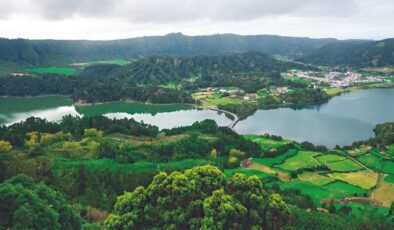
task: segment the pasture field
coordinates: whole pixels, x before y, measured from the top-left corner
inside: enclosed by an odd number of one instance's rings
[[[239,103],[241,100],[237,98],[223,97],[222,94],[218,93],[214,93],[210,96],[202,99],[204,101],[208,104],[217,105],[225,105],[230,104]]]
[[[263,90],[259,90],[257,93],[257,96],[260,97],[266,97],[268,95],[267,91]]]
[[[335,181],[333,182],[328,184],[323,187],[325,187],[329,190],[334,193],[339,194],[342,196],[352,196],[355,194],[359,195],[360,196],[365,194],[366,192],[366,190],[362,189],[363,188],[357,186],[351,185],[347,183],[339,181]]]
[[[298,151],[299,150],[293,149],[291,149],[287,151],[287,152],[276,157],[268,158],[254,158],[253,160],[261,165],[270,166],[281,164],[287,159],[296,155]]]
[[[390,144],[392,145],[387,146],[387,153],[390,155],[394,155],[394,144]]]
[[[389,175],[385,177],[384,180],[385,182],[394,183],[394,176],[393,175]]]
[[[237,168],[235,169],[225,169],[224,172],[227,177],[231,177],[234,173],[244,174],[248,176],[256,176],[263,180],[275,177],[275,175],[273,174],[266,173],[260,170],[251,169],[245,168]]]
[[[286,140],[276,140],[262,136],[253,134],[247,134],[249,135],[244,135],[245,138],[254,142],[260,145],[260,147],[264,150],[276,149],[284,145],[291,143],[290,141]]]
[[[372,147],[370,146],[362,145],[364,146],[362,146],[358,149],[347,150],[347,153],[352,156],[354,157],[359,156],[365,154],[369,151],[370,151]]]
[[[367,155],[364,155],[357,157],[357,161],[358,160],[362,163],[366,165],[366,166],[376,170],[382,170],[382,162],[381,158],[378,157],[374,155],[370,154],[365,154]]]
[[[289,171],[295,171],[299,169],[306,168],[312,168],[321,165],[314,157],[315,156],[321,154],[317,152],[305,151],[299,151],[295,156],[288,158],[283,164],[276,166],[279,168]]]
[[[320,204],[322,200],[331,197],[338,198],[342,197],[340,195],[331,191],[323,186],[319,186],[309,182],[297,180],[293,180],[292,182],[288,183],[281,183],[279,184],[282,189],[296,189],[300,190],[303,194],[310,196],[316,204]]]
[[[257,163],[253,163],[248,167],[251,169],[252,169],[256,170],[261,171],[268,174],[272,174],[276,175],[279,179],[286,182],[290,181],[290,177],[289,174],[286,173],[276,169],[268,167],[269,166],[262,165]]]
[[[329,183],[333,182],[336,179],[328,177],[320,174],[316,172],[306,172],[301,174],[298,177],[299,180],[304,181],[308,181],[319,186],[322,186]]]
[[[333,173],[329,174],[330,177],[349,183],[349,184],[358,186],[364,189],[368,190],[376,186],[378,179],[378,173],[372,171],[366,170],[362,170],[360,171],[348,173]]]
[[[322,154],[324,155],[320,155],[316,157],[320,162],[324,163],[328,163],[332,162],[341,161],[347,159],[346,157],[334,154]]]
[[[30,73],[34,73],[38,74],[43,73],[60,74],[65,75],[73,75],[78,70],[74,68],[66,68],[50,67],[46,68],[42,67],[44,68],[33,68],[26,70]]]
[[[393,201],[394,203],[394,183],[384,182],[383,182],[382,186],[381,186],[377,189],[376,189],[372,195],[372,198],[377,201],[382,203],[384,207],[390,207],[392,203]]]
[[[327,165],[331,170],[341,172],[347,172],[356,171],[362,169],[362,167],[358,165],[358,164],[353,161],[349,159],[344,160],[335,162],[327,163]]]
[[[384,160],[383,162],[383,166],[382,171],[387,174],[393,174],[394,176],[394,162],[389,160]]]

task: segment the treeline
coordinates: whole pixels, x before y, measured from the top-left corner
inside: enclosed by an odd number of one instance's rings
[[[44,119],[32,117],[18,123],[7,126],[0,126],[0,140],[4,140],[8,141],[13,145],[20,146],[24,146],[26,138],[26,134],[31,132],[48,133],[55,133],[59,132],[70,133],[75,140],[80,139],[83,135],[85,129],[94,128],[103,131],[108,134],[111,133],[121,133],[129,135],[155,137],[159,132],[157,127],[147,124],[143,124],[131,119],[115,119],[113,120],[103,116],[85,117],[74,117],[70,115],[65,117],[59,122],[50,122]]]

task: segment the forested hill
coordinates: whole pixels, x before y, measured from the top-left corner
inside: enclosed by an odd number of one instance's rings
[[[336,66],[366,67],[373,67],[394,66],[394,38],[384,40],[368,42],[349,42],[351,41],[333,43],[325,46],[301,58],[300,61],[317,65]]]
[[[174,81],[178,81],[187,78],[227,76],[231,77],[235,75],[247,75],[251,76],[256,75],[267,76],[271,76],[275,73],[281,72],[290,69],[302,69],[311,68],[304,65],[292,62],[282,61],[277,60],[265,54],[254,52],[248,52],[244,53],[238,53],[207,56],[181,57],[157,56],[145,58],[141,59],[130,64],[116,69],[107,74],[126,77],[131,75],[136,82],[146,84],[162,84]],[[85,72],[92,70],[85,69]]]
[[[323,46],[336,41],[335,39],[317,39],[263,35],[245,36],[230,34],[203,36],[186,36],[178,33],[162,36],[156,36],[107,41],[65,40],[48,40],[0,39],[0,66],[12,68],[31,66],[52,66],[69,64],[74,62],[78,62],[113,59],[134,59],[142,56],[161,55],[193,56],[196,55],[208,55],[231,52],[239,52],[256,51],[266,53],[272,55],[278,55],[287,56],[293,58],[299,57]]]

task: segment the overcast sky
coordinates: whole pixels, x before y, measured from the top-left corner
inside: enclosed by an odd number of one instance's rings
[[[46,38],[59,39],[89,39],[100,40],[126,38],[148,35],[162,35],[173,32],[181,32],[188,35],[199,35],[223,33],[252,34],[271,34],[310,37],[333,37],[341,39],[358,38],[378,39],[394,37],[394,0],[0,0],[0,37],[42,39]]]

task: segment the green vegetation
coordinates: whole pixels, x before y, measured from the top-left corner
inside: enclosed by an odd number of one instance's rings
[[[73,68],[63,68],[53,67],[50,67],[46,68],[33,68],[26,70],[30,73],[39,74],[46,73],[53,74],[68,75],[72,75],[76,73],[77,69]]]
[[[365,170],[361,170],[363,171],[359,171],[350,173],[333,173],[329,174],[330,177],[341,180],[350,184],[358,186],[364,189],[368,190],[376,186],[378,179],[378,174],[374,172]]]
[[[300,61],[317,65],[334,66],[368,67],[379,67],[394,66],[392,55],[392,53],[394,46],[394,39],[386,39],[381,41],[344,41],[330,44],[319,49],[301,58]]]
[[[298,177],[298,179],[304,181],[308,181],[319,186],[322,186],[329,183],[333,182],[335,179],[325,176],[315,172],[307,172],[300,174]]]
[[[387,182],[394,183],[394,176],[392,175],[387,175],[389,176],[385,176],[384,180]]]
[[[217,168],[210,166],[204,166],[187,170],[183,173],[175,172],[169,175],[162,173],[156,176],[147,188],[140,187],[119,197],[113,211],[106,220],[104,224],[107,229],[120,229],[126,224],[129,229],[154,228],[167,228],[171,226],[177,230],[185,226],[198,229],[219,229],[260,228],[279,229],[286,225],[290,216],[290,212],[287,206],[278,194],[267,194],[260,180],[256,176],[248,177],[241,174],[237,174],[228,179]]]
[[[320,155],[315,158],[319,160],[319,161],[323,163],[327,163],[339,161],[344,161],[342,160],[348,159],[346,157],[334,154],[323,154],[325,155]]]
[[[335,181],[324,186],[332,192],[338,194],[342,195],[340,196],[345,196],[352,195],[356,194],[360,196],[365,194],[366,192],[367,191],[357,186],[350,185],[350,184],[339,181]]]
[[[295,149],[291,149],[286,152],[286,153],[279,155],[281,156],[266,158],[254,158],[254,161],[258,163],[266,166],[270,166],[282,164],[287,159],[296,155],[298,151]]]
[[[356,171],[362,169],[362,167],[353,161],[349,159],[348,159],[340,161],[327,163],[327,165],[331,170],[341,172],[349,172]]]
[[[290,171],[295,171],[301,169],[308,168],[312,168],[322,165],[313,157],[320,154],[316,152],[304,151],[299,151],[296,155],[292,157],[287,159],[283,164],[276,166],[279,168]]]

